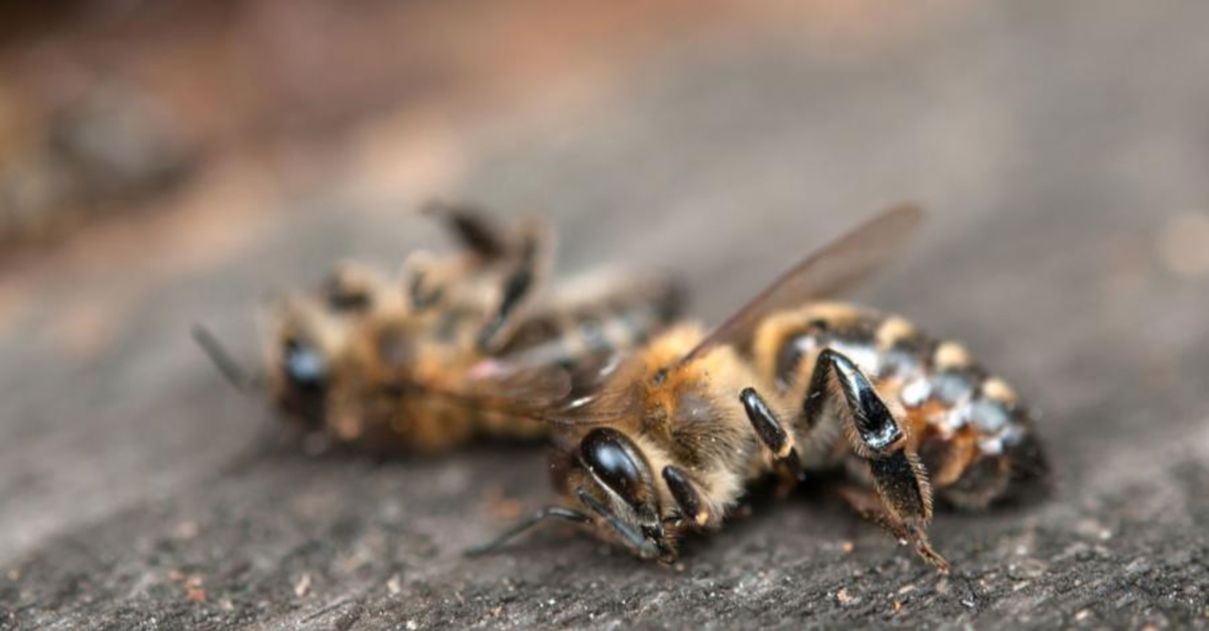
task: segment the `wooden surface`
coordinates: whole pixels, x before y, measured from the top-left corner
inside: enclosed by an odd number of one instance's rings
[[[85,230],[57,251],[10,265],[0,283],[0,625],[17,627],[200,628],[243,624],[268,628],[423,628],[443,626],[820,626],[859,624],[1161,627],[1209,624],[1209,227],[1209,37],[1209,5],[1198,3],[1087,2],[932,5],[912,10],[865,4],[852,13],[823,2],[800,10],[778,5],[645,44],[623,61],[591,65],[492,108],[368,118],[335,138],[277,153],[236,152],[214,161],[156,215]],[[764,509],[711,538],[690,542],[681,572],[646,564],[555,527],[494,555],[467,561],[458,552],[550,498],[539,449],[479,447],[451,457],[380,462],[350,454],[311,455],[261,406],[224,385],[187,338],[190,323],[205,321],[254,359],[255,308],[274,289],[312,281],[336,259],[351,256],[393,265],[409,250],[441,243],[437,231],[407,210],[432,194],[482,201],[507,213],[534,209],[554,216],[562,236],[561,269],[570,272],[613,260],[680,271],[692,282],[699,316],[713,322],[805,250],[885,204],[912,198],[932,211],[924,238],[895,268],[855,294],[862,301],[903,313],[937,335],[965,340],[983,363],[1010,380],[1042,412],[1041,429],[1056,470],[1057,494],[1043,504],[982,515],[939,514],[933,540],[958,569],[944,579],[841,507],[808,494]]]

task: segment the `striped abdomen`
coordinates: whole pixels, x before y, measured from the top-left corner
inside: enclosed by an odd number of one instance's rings
[[[573,295],[538,309],[520,323],[508,341],[494,356],[503,361],[533,366],[552,365],[572,367],[637,347],[666,326],[679,315],[682,304],[682,290],[677,284],[662,280],[650,279],[627,283],[593,283],[585,288],[573,288]]]
[[[960,344],[933,340],[899,317],[841,303],[817,303],[769,317],[757,332],[752,351],[760,377],[774,382],[779,392],[791,401],[802,401],[814,367],[814,358],[825,347],[847,355],[873,382],[880,395],[894,409],[900,410],[912,444],[923,460],[937,495],[959,506],[983,506],[1018,489],[1045,469],[1028,410],[1021,404],[1013,390],[1003,380],[989,375]],[[815,456],[847,452],[838,444]],[[806,466],[835,464],[824,458]]]

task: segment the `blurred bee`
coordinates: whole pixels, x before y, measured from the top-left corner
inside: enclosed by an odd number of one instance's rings
[[[961,346],[927,337],[902,318],[846,304],[814,302],[879,268],[923,216],[915,207],[905,206],[887,211],[799,263],[711,333],[691,325],[677,326],[656,337],[618,367],[590,400],[561,409],[530,411],[557,428],[553,472],[568,505],[546,507],[470,554],[483,554],[549,517],[583,523],[599,537],[620,543],[645,559],[676,560],[678,540],[687,532],[717,530],[754,482],[768,476],[792,485],[808,474],[836,469],[846,473],[838,494],[944,572],[950,565],[930,546],[926,529],[932,517],[934,496],[962,508],[982,508],[1037,481],[1046,468],[1029,414],[1008,384],[985,373]]]
[[[481,435],[530,439],[547,433],[544,424],[488,406],[462,394],[468,382],[492,383],[494,391],[520,395],[532,384],[566,398],[574,389],[591,387],[590,378],[616,354],[645,340],[675,316],[682,302],[679,287],[665,278],[616,275],[563,284],[542,293],[553,241],[543,225],[527,220],[508,233],[468,208],[431,204],[425,211],[442,219],[463,246],[455,255],[439,258],[427,252],[415,252],[405,263],[401,281],[393,281],[367,266],[343,264],[316,290],[294,294],[277,303],[268,320],[265,350],[266,375],[255,377],[244,372],[206,329],[195,328],[195,338],[231,382],[244,390],[265,391],[286,417],[308,430],[318,430],[338,442],[355,444],[370,451],[444,451]]]

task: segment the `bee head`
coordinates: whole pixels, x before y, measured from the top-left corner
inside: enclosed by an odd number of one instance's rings
[[[576,497],[601,531],[609,532],[643,557],[667,556],[671,554],[663,527],[655,478],[648,462],[636,444],[622,432],[608,427],[599,427],[588,432],[579,443],[568,481]]]
[[[317,429],[324,424],[327,393],[330,388],[333,372],[333,359],[331,350],[338,320],[331,316],[331,311],[311,294],[292,294],[281,299],[272,306],[266,361],[269,393],[276,405],[288,415],[291,420],[309,429]]]
[[[306,427],[315,428],[323,423],[324,401],[330,382],[330,360],[316,343],[301,335],[289,335],[281,339],[277,369],[280,376],[277,397],[279,405],[297,417]]]

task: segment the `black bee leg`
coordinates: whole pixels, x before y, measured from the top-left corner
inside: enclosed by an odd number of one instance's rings
[[[707,508],[699,490],[685,471],[673,465],[666,465],[662,472],[662,476],[670,491],[679,509],[681,516],[699,529],[717,521]]]
[[[578,511],[559,506],[548,506],[540,509],[528,517],[522,520],[492,540],[464,551],[465,556],[478,556],[490,553],[509,541],[549,518],[555,518],[578,523],[585,523],[591,521],[588,516]]]
[[[836,491],[840,498],[846,502],[858,515],[882,527],[902,542],[916,540],[916,553],[944,573],[948,573],[951,568],[949,563],[929,545],[926,539],[918,541],[918,534],[912,531],[903,523],[890,515],[881,497],[875,492],[852,485],[842,485]]]
[[[808,427],[815,431],[822,430],[833,418],[842,424],[842,431],[857,456],[867,461],[872,480],[890,530],[900,538],[914,541],[918,553],[943,572],[948,572],[949,564],[932,549],[927,539],[926,528],[932,516],[931,490],[927,475],[917,455],[908,449],[906,430],[895,417],[869,380],[849,358],[831,349],[824,349],[818,357],[802,410]]]
[[[445,294],[445,287],[449,280],[448,270],[441,267],[429,251],[419,250],[410,254],[403,263],[402,281],[409,303],[414,310],[421,311],[431,308],[440,303]]]
[[[500,301],[495,312],[480,331],[477,342],[480,350],[484,352],[490,352],[498,349],[511,331],[516,320],[516,316],[534,293],[550,255],[549,248],[550,238],[542,225],[531,224],[521,236],[516,264],[514,268],[505,278]]]
[[[454,204],[433,200],[422,206],[421,212],[428,215],[438,217],[466,249],[473,253],[483,261],[494,261],[502,258],[509,253],[508,239],[499,226],[488,219],[477,209],[466,205]]]
[[[345,313],[364,313],[374,306],[376,289],[384,283],[371,268],[351,261],[345,261],[338,265],[323,282],[322,290],[329,308],[334,311]]]
[[[772,455],[780,470],[786,483],[781,488],[782,493],[786,492],[797,482],[803,478],[801,463],[795,444],[795,440],[792,432],[787,431],[767,404],[754,388],[747,387],[739,395],[748,418],[760,439]]]

